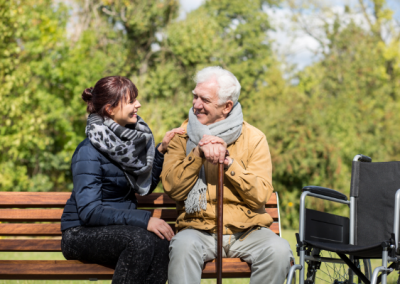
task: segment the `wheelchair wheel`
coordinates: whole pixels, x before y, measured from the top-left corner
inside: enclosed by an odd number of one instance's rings
[[[326,261],[319,262],[311,261],[307,261],[307,277],[305,283],[308,284],[330,283],[331,284],[359,284],[363,283],[359,277],[354,274],[352,283],[349,282],[349,269],[347,265],[343,263],[325,262]],[[357,264],[364,275],[366,275],[367,279],[371,280],[371,264],[369,259],[361,259]],[[338,258],[336,254],[331,252],[326,251],[322,251],[319,253],[319,257],[330,258]]]

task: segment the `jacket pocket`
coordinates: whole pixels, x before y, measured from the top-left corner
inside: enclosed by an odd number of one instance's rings
[[[243,206],[240,206],[241,211],[244,212],[245,216],[246,214],[247,219],[250,219],[257,215],[257,214],[248,208]]]

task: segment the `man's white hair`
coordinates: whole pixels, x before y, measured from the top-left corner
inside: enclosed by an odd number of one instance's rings
[[[219,88],[217,92],[219,99],[219,104],[221,105],[230,100],[235,104],[238,100],[240,94],[241,86],[239,82],[235,76],[229,71],[224,69],[219,66],[210,66],[212,67],[207,67],[197,72],[194,78],[195,84],[203,83],[215,78],[218,84]]]

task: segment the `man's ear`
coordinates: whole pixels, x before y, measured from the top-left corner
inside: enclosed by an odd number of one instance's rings
[[[230,100],[228,100],[224,105],[223,113],[226,117],[229,114],[233,107],[233,102]]]

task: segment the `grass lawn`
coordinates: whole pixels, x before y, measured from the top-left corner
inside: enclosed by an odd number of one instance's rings
[[[61,253],[20,253],[0,252],[0,260],[15,259],[38,260],[38,259],[49,260],[60,260],[64,259]],[[108,284],[112,281],[99,281],[95,282],[89,281],[71,281],[67,280],[59,281],[44,281],[40,280],[36,281],[18,280],[0,280],[0,284],[43,284],[68,284],[89,283]],[[283,230],[282,237],[288,240],[296,258],[296,263],[300,263],[295,252],[295,246],[296,242],[295,237],[295,231],[289,230]],[[240,284],[249,283],[249,279],[247,278],[245,279],[224,279],[223,282],[225,284]],[[392,274],[388,278],[388,284],[395,284],[398,276],[396,272],[392,272]],[[216,279],[210,279],[208,280],[202,280],[201,283],[204,284],[212,284],[216,283]],[[376,267],[381,265],[380,260],[373,260],[372,263],[372,270]],[[326,283],[321,281],[320,283]]]

